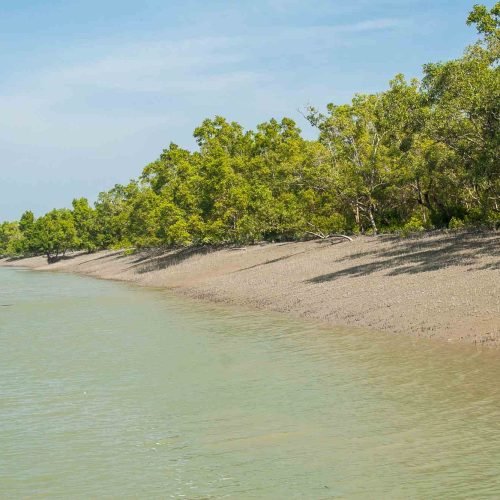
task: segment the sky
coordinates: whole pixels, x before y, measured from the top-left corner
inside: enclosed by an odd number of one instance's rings
[[[191,132],[206,118],[221,115],[248,128],[272,118],[290,117],[297,121],[307,137],[315,136],[300,113],[308,104],[323,109],[328,102],[347,103],[356,92],[377,92],[386,88],[389,80],[398,73],[417,78],[424,63],[459,57],[465,46],[476,40],[475,31],[464,23],[474,1],[466,0],[52,0],[0,0],[0,221],[17,219],[28,208],[41,215],[52,208],[70,206],[72,198],[86,196],[93,202],[99,192],[138,176],[145,165],[156,159],[171,141],[190,149],[195,147]],[[489,8],[495,2],[483,1]]]

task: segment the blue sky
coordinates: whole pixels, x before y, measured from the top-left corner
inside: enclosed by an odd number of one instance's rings
[[[0,0],[0,220],[17,218],[27,208],[39,215],[54,207],[69,206],[73,197],[86,196],[93,201],[98,192],[137,176],[145,165],[156,158],[171,140],[185,147],[193,147],[192,130],[205,118],[219,114],[250,127],[274,117],[290,116],[295,119],[308,135],[312,133],[298,111],[310,103],[321,108],[329,102],[347,102],[355,92],[381,91],[396,72],[419,77],[423,63],[457,57],[475,38],[474,30],[465,26],[465,19],[474,2],[467,0],[239,0],[85,0]]]

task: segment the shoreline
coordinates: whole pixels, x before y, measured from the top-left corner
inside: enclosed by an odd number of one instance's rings
[[[90,254],[78,252],[49,265],[43,256],[12,260],[0,258],[0,266],[26,268],[43,271],[64,271],[104,279],[131,282],[140,285],[171,290],[182,295],[201,300],[277,312],[334,326],[359,328],[376,332],[384,332],[456,343],[478,344],[495,347],[500,346],[500,234],[493,232],[438,232],[403,238],[387,235],[374,237],[360,236],[352,242],[338,239],[266,244],[242,247],[203,247],[172,250],[146,250],[130,255],[123,251],[103,251]]]

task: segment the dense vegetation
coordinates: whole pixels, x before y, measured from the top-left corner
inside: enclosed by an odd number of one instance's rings
[[[496,227],[500,224],[500,167],[499,162],[500,118],[500,1],[489,11],[485,6],[475,6],[466,22],[475,25],[480,36],[478,42],[467,49],[461,59],[425,65],[423,81],[406,81],[402,75],[396,76],[387,91],[371,95],[356,95],[350,104],[329,104],[325,113],[312,108],[305,115],[319,133],[318,140],[305,140],[292,119],[271,120],[245,132],[239,124],[220,117],[205,120],[193,133],[200,149],[191,152],[172,144],[152,163],[145,167],[140,178],[102,193],[92,207],[85,198],[74,199],[72,209],[56,209],[38,218],[27,210],[18,222],[5,222],[0,225],[0,255],[46,254],[50,260],[70,249],[94,250],[108,247],[250,243],[261,240],[286,240],[344,232],[354,233],[407,232],[432,228],[477,225]]]

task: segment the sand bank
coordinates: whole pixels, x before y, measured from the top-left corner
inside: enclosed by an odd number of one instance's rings
[[[238,248],[194,248],[178,250],[153,250],[127,255],[120,251],[106,251],[93,254],[75,254],[48,266],[44,256],[13,261],[0,260],[1,266],[20,266],[40,270],[58,270],[102,278],[133,282],[141,285],[168,288],[191,297],[213,301],[287,313],[299,317],[310,318],[334,325],[351,326],[448,341],[500,345],[500,233],[464,233],[429,234],[405,239],[390,236],[358,237],[352,242],[341,240],[256,245]]]

